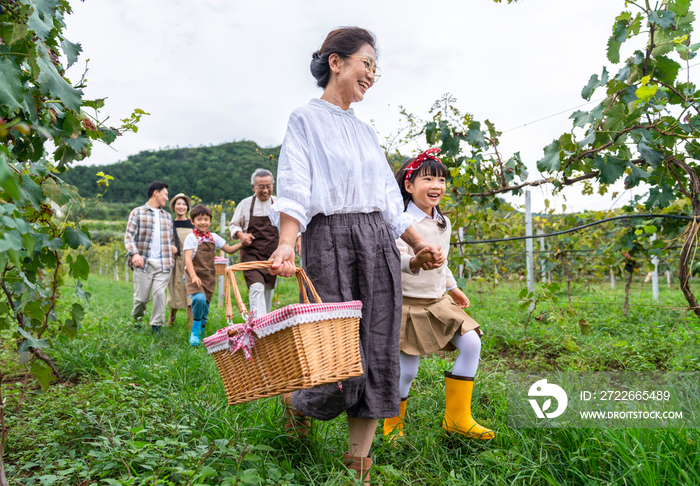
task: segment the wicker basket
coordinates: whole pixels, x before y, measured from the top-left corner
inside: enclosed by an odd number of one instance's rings
[[[228,266],[228,260],[229,259],[225,258],[216,257],[215,260],[215,274],[217,277],[222,276],[224,276],[226,267]]]
[[[250,319],[235,280],[235,272],[270,267],[271,262],[247,262],[227,267],[225,273],[226,317],[230,324],[233,313],[230,292],[232,286],[238,309],[246,323],[226,327],[203,341],[208,351],[213,356],[222,378],[229,405],[233,405],[296,390],[337,382],[363,374],[359,345],[359,324],[362,302],[335,303],[323,304],[309,279],[301,268],[296,268],[296,275],[304,304],[290,305],[259,318]],[[310,303],[304,284],[308,287],[316,303]]]

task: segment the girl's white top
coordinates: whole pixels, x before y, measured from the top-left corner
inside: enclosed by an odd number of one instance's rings
[[[300,221],[300,231],[305,231],[307,224],[316,214],[362,213],[381,212],[383,219],[388,222],[395,238],[399,238],[411,224],[412,218],[403,212],[403,201],[396,181],[375,133],[369,125],[357,119],[352,109],[344,110],[337,106],[320,99],[312,99],[308,104],[296,109],[290,117],[285,138],[281,149],[277,175],[278,199],[270,208],[269,218],[274,226],[280,227],[280,213],[284,213]]]
[[[401,253],[402,289],[403,295],[407,297],[433,299],[441,298],[445,292],[458,287],[452,273],[448,267],[447,261],[438,269],[427,271],[420,270],[414,274],[410,269],[410,259],[416,254],[403,240],[397,239],[397,245]],[[406,214],[410,214],[413,220],[412,225],[423,239],[429,244],[442,247],[443,254],[447,257],[450,248],[451,226],[449,219],[445,218],[446,230],[441,230],[437,225],[441,217],[435,210],[433,213],[437,220],[429,216],[419,208],[411,200],[406,209]]]

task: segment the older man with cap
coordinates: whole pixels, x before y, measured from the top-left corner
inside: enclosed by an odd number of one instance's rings
[[[243,246],[241,250],[241,262],[268,260],[277,247],[279,236],[278,229],[271,224],[269,217],[269,208],[277,200],[273,195],[274,182],[272,173],[266,169],[258,168],[251,177],[251,186],[255,195],[242,200],[238,205],[229,225],[231,237],[240,240]],[[249,300],[251,310],[256,309],[256,317],[262,316],[270,312],[277,277],[271,275],[267,269],[243,271],[246,284],[249,289]]]

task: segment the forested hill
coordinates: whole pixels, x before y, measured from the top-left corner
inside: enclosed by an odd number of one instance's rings
[[[280,147],[265,149],[260,148],[253,141],[241,141],[214,146],[153,151],[145,151],[131,156],[125,161],[103,166],[75,166],[60,176],[68,183],[77,187],[82,197],[92,198],[100,191],[96,183],[96,173],[101,171],[114,177],[104,198],[105,201],[120,202],[136,202],[145,201],[148,187],[152,181],[158,180],[168,183],[171,196],[180,192],[190,195],[196,195],[205,202],[218,202],[222,200],[232,200],[236,202],[251,195],[250,178],[257,167],[266,168],[276,175],[277,163]]]

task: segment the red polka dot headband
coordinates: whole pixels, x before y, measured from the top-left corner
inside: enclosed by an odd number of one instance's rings
[[[425,160],[431,159],[436,161],[442,164],[441,160],[437,156],[432,154],[438,154],[441,150],[438,148],[433,148],[425,151],[416,157],[416,159],[407,166],[406,170],[405,181],[409,181],[410,178],[413,172],[419,169],[422,165]]]

